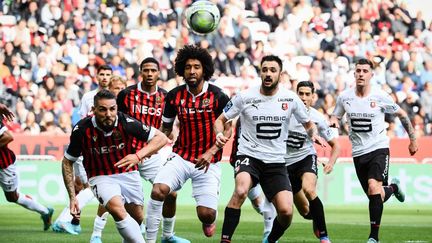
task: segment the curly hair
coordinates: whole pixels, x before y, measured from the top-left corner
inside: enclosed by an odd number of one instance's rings
[[[203,77],[207,82],[211,78],[214,73],[214,64],[211,56],[207,50],[198,46],[194,45],[186,45],[179,50],[177,56],[175,60],[175,71],[178,76],[184,77],[185,67],[187,60],[192,59],[196,59],[200,61],[203,67]]]

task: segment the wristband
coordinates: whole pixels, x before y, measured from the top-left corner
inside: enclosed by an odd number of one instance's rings
[[[135,154],[138,159],[138,161],[142,161],[141,160],[137,153],[135,153]]]

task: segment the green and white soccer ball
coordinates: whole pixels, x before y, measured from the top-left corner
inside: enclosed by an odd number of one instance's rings
[[[195,2],[190,6],[186,10],[185,14],[187,22],[190,28],[195,32],[199,34],[206,34],[210,33],[215,30],[218,26],[220,19],[220,12],[217,6],[213,3],[209,1],[201,0]]]

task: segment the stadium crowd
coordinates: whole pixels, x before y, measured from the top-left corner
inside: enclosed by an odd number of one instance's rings
[[[123,77],[129,85],[137,83],[140,78],[138,65],[145,57],[154,56],[161,63],[161,77],[160,86],[169,90],[181,83],[181,78],[176,77],[173,64],[177,50],[186,44],[196,43],[209,50],[215,62],[216,70],[213,79],[214,83],[224,88],[230,96],[243,89],[261,83],[258,74],[260,59],[267,54],[276,54],[283,60],[285,68],[282,83],[292,89],[298,81],[311,80],[317,89],[314,106],[328,117],[333,111],[337,94],[354,84],[353,63],[360,58],[368,58],[376,63],[373,84],[382,86],[408,114],[419,137],[432,134],[432,23],[426,23],[421,12],[415,14],[408,12],[406,1],[388,0],[230,0],[211,0],[217,3],[222,15],[218,30],[206,36],[196,35],[187,28],[183,13],[185,9],[192,1],[168,0],[82,0],[0,1],[0,102],[12,107],[16,115],[15,121],[8,124],[10,131],[31,134],[67,134],[71,132],[71,128],[80,118],[77,112],[82,95],[97,87],[95,71],[99,65],[106,64],[111,66],[115,74]],[[386,118],[389,137],[408,137],[397,117]],[[346,134],[346,129],[342,128],[340,134]]]

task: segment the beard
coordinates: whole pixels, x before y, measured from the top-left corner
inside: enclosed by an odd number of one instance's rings
[[[188,80],[190,79],[186,80],[186,84],[190,87],[188,88],[197,88],[203,81],[203,79],[195,81],[190,81]]]

